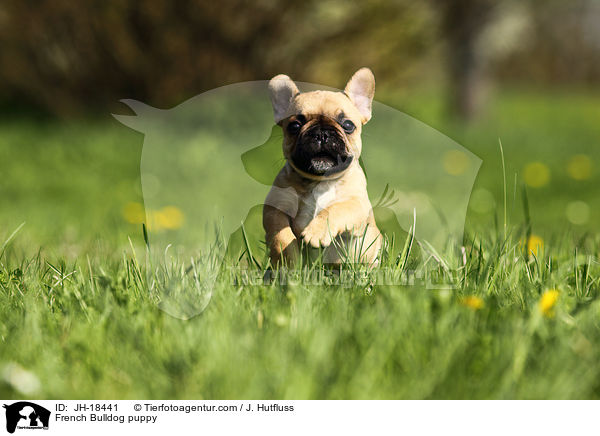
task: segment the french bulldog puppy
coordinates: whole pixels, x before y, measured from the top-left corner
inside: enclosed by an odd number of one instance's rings
[[[381,235],[376,225],[366,187],[366,179],[359,162],[362,147],[361,136],[362,126],[370,120],[376,81],[370,69],[362,68],[353,75],[342,92],[318,91],[300,93],[294,82],[287,75],[277,75],[268,83],[276,123],[283,128],[283,154],[287,162],[275,179],[265,202],[263,213],[263,223],[272,266],[293,265],[298,257],[301,243],[313,247],[323,247],[323,263],[336,264],[347,258],[352,262],[376,264],[381,244]]]

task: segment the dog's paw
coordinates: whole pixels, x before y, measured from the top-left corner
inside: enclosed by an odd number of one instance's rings
[[[332,236],[336,236],[328,224],[327,215],[318,214],[301,233],[301,236],[304,242],[309,245],[316,248],[320,247],[326,247],[330,245],[332,241]]]
[[[291,229],[288,228],[281,231],[271,239],[267,237],[269,241],[271,264],[276,267],[282,266],[282,261],[284,266],[291,266],[295,264],[299,253],[299,247],[297,239]]]

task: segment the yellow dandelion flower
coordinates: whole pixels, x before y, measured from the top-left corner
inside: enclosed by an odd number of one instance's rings
[[[483,308],[484,306],[484,301],[482,298],[475,296],[468,296],[461,299],[461,304],[474,310],[478,310]]]
[[[167,206],[157,211],[156,216],[156,223],[159,228],[166,229],[176,229],[181,227],[184,221],[184,215],[182,211],[178,208],[174,206]]]
[[[524,169],[523,176],[526,183],[528,185],[535,188],[539,188],[547,185],[550,179],[550,171],[548,167],[543,163],[539,162],[533,162],[526,165]]]
[[[542,314],[547,317],[553,317],[554,313],[553,309],[559,297],[559,290],[549,290],[544,292],[539,302],[539,309]]]
[[[588,156],[581,154],[577,155],[574,155],[569,161],[567,165],[567,172],[570,177],[576,180],[586,180],[590,178],[592,174],[592,160]]]
[[[463,174],[468,169],[469,165],[469,161],[468,157],[464,152],[457,150],[450,150],[444,154],[443,159],[443,165],[444,169],[447,173],[451,175],[456,176]]]
[[[541,253],[544,247],[544,242],[543,240],[540,236],[533,234],[531,235],[530,235],[527,241],[527,253],[530,254],[537,256]]]
[[[144,207],[142,204],[135,202],[128,202],[124,207],[122,212],[125,219],[130,223],[134,224],[138,224],[144,222],[145,218],[145,214]]]

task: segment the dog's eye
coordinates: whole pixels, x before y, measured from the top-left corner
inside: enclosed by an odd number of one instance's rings
[[[300,130],[302,125],[301,124],[299,121],[293,121],[288,124],[287,129],[289,133],[294,135],[298,133]]]
[[[349,120],[345,120],[341,125],[345,132],[349,134],[353,132],[354,131],[356,127],[353,122]]]

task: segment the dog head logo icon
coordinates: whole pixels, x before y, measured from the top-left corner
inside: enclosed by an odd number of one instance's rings
[[[9,433],[14,433],[16,429],[48,429],[50,416],[51,412],[43,407],[31,402],[22,401],[7,405],[2,405],[6,410],[6,428]]]

